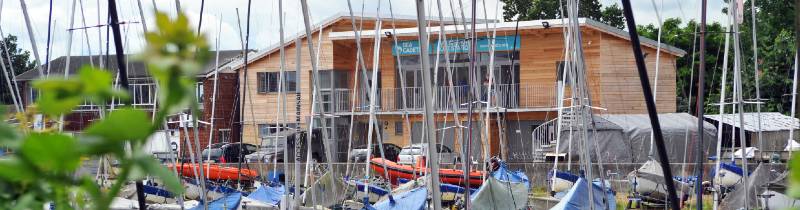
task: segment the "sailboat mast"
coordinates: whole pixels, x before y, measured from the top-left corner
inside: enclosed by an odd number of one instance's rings
[[[44,75],[44,71],[42,65],[41,67],[41,62],[39,54],[37,49],[39,49],[36,44],[35,38],[32,27],[25,0],[20,0],[20,4],[26,24],[26,26],[31,45],[35,60],[35,65],[37,66],[38,74],[39,72],[39,77],[43,77]]]
[[[739,111],[738,114],[740,127],[739,132],[740,148],[742,152],[742,164],[743,174],[742,179],[745,192],[749,192],[748,176],[749,172],[747,154],[747,142],[745,137],[744,122],[744,101],[742,96],[741,71],[741,49],[739,31],[739,24],[737,19],[738,15],[738,4],[733,1],[729,1],[729,9],[731,17],[736,21],[732,23],[733,27],[734,55],[734,85],[736,88],[735,97],[736,105]],[[749,201],[746,193],[743,193],[743,198],[744,208],[749,210]]]
[[[656,149],[660,161],[658,161],[661,167],[665,185],[668,192],[668,196],[670,207],[675,210],[680,209],[677,196],[672,178],[672,173],[669,165],[669,161],[663,139],[663,135],[658,117],[655,103],[653,99],[652,92],[642,52],[641,45],[633,16],[632,8],[630,0],[622,0],[623,13],[626,21],[626,25],[629,30],[629,35],[636,63],[640,81],[649,117],[655,138]]]
[[[427,28],[424,4],[424,0],[416,0],[417,25],[419,33],[419,39],[420,55],[422,63],[422,76],[424,103],[424,113],[425,127],[427,142],[427,158],[431,169],[428,175],[430,179],[430,186],[432,197],[433,206],[435,210],[442,210],[441,201],[440,185],[439,174],[439,159],[436,144],[436,137],[435,124],[433,112],[433,102],[432,79],[430,73],[430,58],[428,55],[428,48],[429,44],[427,32]]]
[[[307,0],[301,0],[302,13],[308,48],[311,60],[313,86],[312,89],[313,91],[312,104],[319,104],[321,94],[320,90],[321,86],[317,60],[317,55],[314,49],[313,39],[309,14],[310,12],[308,6]],[[332,144],[326,144],[326,141],[329,141],[328,126],[325,118],[321,117],[320,121],[323,145],[325,145],[326,163],[333,176],[336,177],[336,171],[331,162],[332,160]],[[311,142],[313,135],[313,124],[315,109],[312,107],[309,123],[310,124],[308,134],[308,142]],[[332,185],[332,192],[337,192],[336,185]],[[320,28],[317,35],[322,36],[322,29]]]
[[[706,64],[705,66],[706,45],[705,41],[706,25],[707,0],[701,0],[701,17],[699,35],[699,49],[700,53],[699,58],[698,83],[697,85],[698,89],[696,104],[697,121],[698,125],[697,136],[695,167],[695,175],[698,180],[703,180],[703,162],[704,156],[703,152],[704,130],[704,122],[705,78],[705,72]],[[703,191],[701,181],[695,181],[696,207],[698,209],[702,209],[703,203],[702,195]]]
[[[726,85],[727,81],[728,59],[729,55],[730,25],[730,18],[727,28],[728,33],[725,33],[725,36],[722,73],[721,79],[719,106],[719,120],[717,126],[717,141],[715,155],[717,157],[715,161],[715,169],[718,169],[720,166],[722,149],[724,118],[723,118],[725,111]],[[721,187],[716,187],[714,192],[713,205],[713,209],[716,210],[718,206],[721,191]],[[718,186],[718,182],[722,181],[716,177],[722,178],[720,176],[716,176],[712,182],[713,183]],[[791,137],[791,131],[790,134]]]

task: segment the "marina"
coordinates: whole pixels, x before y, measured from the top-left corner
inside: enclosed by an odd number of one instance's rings
[[[800,121],[795,114],[800,26],[793,8],[778,8],[779,3],[747,0],[681,2],[568,0],[551,1],[475,0],[283,1],[255,2],[248,0],[224,5],[216,1],[70,0],[67,9],[48,1],[46,40],[41,51],[40,2],[0,0],[0,60],[1,74],[0,169],[0,209],[198,209],[207,210],[259,209],[363,209],[368,210],[477,209],[573,210],[624,209],[786,209],[800,206],[793,163],[800,144],[795,140]],[[68,28],[53,10],[70,19]],[[688,18],[684,5],[699,13]],[[2,28],[12,30],[7,39]]]

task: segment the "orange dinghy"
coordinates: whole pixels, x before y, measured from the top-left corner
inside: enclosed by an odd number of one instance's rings
[[[210,164],[210,167],[206,164],[200,164],[202,165],[199,169],[201,168],[203,170],[203,174],[209,179],[214,180],[235,180],[239,178],[239,174],[241,174],[241,180],[252,180],[258,176],[258,174],[255,170],[243,169],[239,170],[238,168],[232,167],[224,167],[214,164]],[[191,177],[195,176],[194,172],[194,168],[196,168],[198,164],[179,164],[176,166],[171,164],[166,166],[171,169],[176,169],[181,175]]]
[[[383,164],[385,165],[388,172],[390,182],[397,185],[399,177],[400,178],[412,180],[425,175],[430,169],[424,166],[424,161],[419,161],[418,166],[402,165],[392,161],[379,158],[372,158],[370,161],[370,167],[380,176],[385,176]],[[440,182],[444,183],[463,186],[465,185],[463,170],[451,169],[439,169]],[[482,185],[484,172],[478,171],[471,171],[469,174],[469,182],[470,186],[478,186]]]

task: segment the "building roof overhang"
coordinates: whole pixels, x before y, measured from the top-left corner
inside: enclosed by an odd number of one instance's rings
[[[257,52],[252,52],[248,54],[247,63],[249,64],[279,51],[281,47],[287,47],[293,45],[297,39],[302,41],[306,36],[305,31],[301,31],[284,39],[284,44],[276,43],[269,46],[264,50],[260,50]],[[321,21],[317,24],[311,26],[311,32],[312,34],[317,32],[340,21],[349,20],[352,16],[347,12],[340,12]],[[375,21],[380,17],[381,20],[406,21],[415,21],[417,20],[416,16],[404,15],[396,15],[393,17],[380,16],[375,13],[365,13],[360,16],[355,16],[356,19],[360,21]],[[240,58],[230,62],[227,64],[220,67],[218,71],[225,73],[231,73],[242,67],[244,58]],[[477,19],[475,23],[498,22],[497,20]],[[452,24],[454,21],[441,21],[445,24]],[[206,73],[206,77],[213,75],[214,71]],[[438,17],[428,17],[429,20],[438,20]]]
[[[476,24],[475,30],[477,33],[486,32],[490,32],[493,30],[502,31],[526,30],[552,28],[562,28],[568,26],[569,20],[559,19],[520,21],[517,28],[517,22],[501,22],[494,24]],[[630,40],[628,32],[594,20],[580,17],[578,21],[581,26],[590,28],[626,40]],[[401,29],[382,29],[380,33],[382,38],[386,38],[388,34],[399,37],[418,37],[418,28],[403,28]],[[345,31],[343,32],[333,32],[328,35],[331,40],[354,40],[356,33],[353,31]],[[661,49],[665,52],[680,57],[685,55],[686,51],[673,46],[661,43]],[[465,25],[448,25],[444,27],[444,34],[456,34],[464,30]],[[642,45],[655,49],[658,47],[658,42],[648,38],[639,36]],[[361,30],[360,35],[361,39],[373,39],[375,36],[375,30]],[[442,32],[441,28],[437,26],[428,28],[429,35],[438,34]],[[544,27],[546,23],[549,27]]]

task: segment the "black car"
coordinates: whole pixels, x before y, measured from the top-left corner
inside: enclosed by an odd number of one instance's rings
[[[394,144],[388,143],[384,143],[383,146],[385,159],[396,162],[399,154],[402,148]],[[366,160],[368,151],[366,145],[361,145],[352,150],[350,153],[349,159],[354,162],[362,162]],[[371,157],[381,157],[379,145],[378,144],[374,144],[372,149],[372,153]]]
[[[209,155],[211,163],[235,163],[240,161],[240,158],[257,151],[258,147],[254,145],[245,143],[218,143],[216,144],[212,144],[209,148],[202,150],[202,162],[209,161]]]
[[[277,145],[265,145],[258,149],[257,151],[245,156],[245,162],[252,163],[257,163],[261,162],[268,163],[274,160],[281,163],[286,162],[294,162],[298,157],[301,162],[306,162],[307,151],[306,136],[307,131],[302,131],[286,130],[275,135],[278,136],[284,136],[281,140],[277,141]],[[311,155],[312,159],[317,162],[325,162],[325,152],[324,145],[321,141],[321,130],[315,129],[312,136]],[[288,148],[289,161],[284,161],[284,147]],[[294,151],[299,148],[299,154]],[[294,139],[299,136],[299,140]]]

